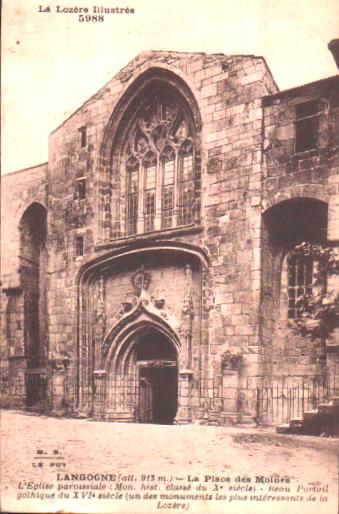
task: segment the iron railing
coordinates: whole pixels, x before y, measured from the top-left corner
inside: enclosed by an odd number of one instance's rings
[[[270,386],[256,387],[256,409],[258,422],[270,424],[288,421],[289,419],[302,417],[304,412],[316,409],[320,403],[328,401],[331,397],[335,395],[338,387],[336,383],[336,375],[332,376],[321,376],[285,377],[272,377],[272,381]],[[292,378],[294,383],[291,383]]]

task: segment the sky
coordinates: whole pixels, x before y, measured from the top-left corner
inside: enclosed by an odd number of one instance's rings
[[[339,36],[339,0],[190,0],[49,0],[2,0],[2,174],[48,161],[48,134],[143,50],[159,50],[235,54],[252,54],[264,56],[281,90],[337,74],[337,69],[327,46],[329,41]],[[103,23],[79,22],[77,14],[56,13],[56,5],[63,7],[86,7],[91,11],[93,5],[108,7],[127,7],[136,9],[134,14],[107,14]]]

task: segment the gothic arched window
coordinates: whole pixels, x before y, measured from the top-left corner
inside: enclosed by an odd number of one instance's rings
[[[125,234],[130,235],[191,224],[194,220],[193,213],[195,198],[195,186],[196,178],[195,163],[196,153],[195,140],[192,120],[188,111],[174,96],[165,96],[158,92],[148,97],[134,117],[128,131],[123,150],[123,159],[125,170],[126,193],[125,222]]]
[[[303,312],[302,308],[298,301],[302,296],[313,294],[314,268],[314,262],[312,256],[305,256],[300,254],[296,254],[292,252],[289,256],[287,261],[288,273],[288,319],[296,319],[301,317]]]

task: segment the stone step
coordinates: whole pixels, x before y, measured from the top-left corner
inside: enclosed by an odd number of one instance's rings
[[[303,417],[296,417],[291,419],[290,420],[289,422],[290,426],[298,426],[303,423],[304,419]]]
[[[289,422],[280,424],[276,428],[276,433],[285,434],[319,435],[318,431],[319,431],[325,418],[329,420],[329,426],[333,426],[333,421],[331,421],[336,414],[339,413],[339,397],[332,397],[329,401],[320,403],[316,409],[311,409],[304,412],[302,416],[295,417],[289,420]],[[319,421],[319,426],[317,426],[317,421]],[[339,422],[339,416],[338,418],[338,424]]]
[[[338,411],[339,413],[339,405],[333,404],[331,399],[331,401],[324,403],[319,404],[317,408],[319,413],[328,412],[334,412]]]
[[[339,403],[336,403],[332,398],[328,403],[329,407],[330,405],[331,407],[334,411],[338,411],[339,409]]]
[[[317,416],[319,411],[316,409],[312,409],[314,410],[305,411],[303,417],[305,421],[307,421],[313,419]]]
[[[279,434],[284,434],[289,432],[290,428],[291,428],[289,423],[283,423],[285,424],[281,424],[276,427],[276,433]]]

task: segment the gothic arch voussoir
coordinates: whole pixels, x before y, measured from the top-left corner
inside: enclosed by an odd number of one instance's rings
[[[312,200],[316,200],[328,203],[328,194],[326,190],[325,186],[318,184],[298,184],[288,188],[284,189],[273,195],[265,197],[262,202],[263,215],[271,208],[285,201],[293,200],[301,198]]]
[[[119,321],[110,329],[103,342],[103,348],[106,347],[105,356],[105,368],[107,372],[114,370],[119,359],[123,353],[127,353],[131,345],[135,344],[133,336],[139,332],[151,329],[160,333],[166,337],[173,345],[178,355],[179,354],[181,345],[179,336],[169,324],[161,318],[150,314],[143,310],[138,316],[132,315],[122,321]]]

